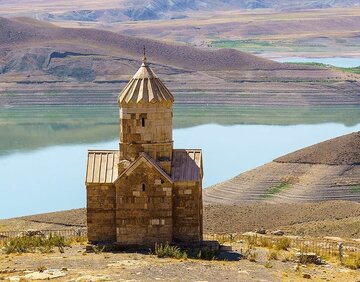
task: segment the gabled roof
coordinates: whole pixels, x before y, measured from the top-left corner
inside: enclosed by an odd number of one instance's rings
[[[173,149],[172,172],[172,178],[160,167],[158,163],[154,160],[145,152],[141,153],[139,157],[118,177],[118,173],[119,151],[115,150],[89,150],[88,154],[86,176],[86,184],[101,184],[99,183],[109,184],[113,183],[123,176],[131,174],[141,163],[145,162],[149,165],[153,166],[161,175],[171,183],[185,181],[199,181],[203,176],[202,151],[198,149]]]
[[[149,66],[145,59],[144,61],[139,69],[132,78],[122,91],[119,96],[118,101],[119,105],[122,105],[132,103],[136,104],[139,103],[156,103],[160,102],[166,105],[170,105],[174,102],[174,97],[162,82],[155,74]]]
[[[99,150],[89,150],[88,155],[87,161],[86,178],[86,184],[93,183],[113,183],[117,179],[118,175],[118,167],[117,165],[119,161],[119,152],[115,150],[97,151]]]
[[[166,179],[171,183],[173,183],[173,181],[171,177],[159,166],[157,162],[150,157],[147,153],[143,152],[142,152],[138,158],[128,167],[126,168],[124,172],[123,171],[116,180],[115,182],[119,180],[121,178],[126,175],[130,175],[140,164],[144,163],[144,162],[153,167]]]
[[[180,181],[178,182],[185,181],[199,181],[203,176],[202,152],[200,149],[173,149],[172,170],[172,177],[175,182]]]

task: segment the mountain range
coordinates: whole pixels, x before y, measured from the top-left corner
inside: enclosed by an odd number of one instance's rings
[[[66,28],[30,18],[0,18],[0,105],[59,104],[114,104],[118,93],[140,66],[144,46],[146,46],[146,54],[153,68],[175,95],[177,103],[212,104],[230,104],[278,106],[325,105],[359,105],[359,83],[356,75],[333,69],[315,66],[279,63],[244,52],[233,49],[205,49],[182,44],[125,35],[103,30],[88,28]]]
[[[87,21],[104,21],[113,22],[127,20],[151,20],[187,17],[187,13],[192,12],[211,11],[222,10],[226,11],[244,9],[261,9],[268,8],[280,10],[315,9],[338,7],[343,7],[360,6],[359,2],[355,0],[304,0],[300,1],[280,0],[228,0],[224,1],[216,0],[166,0],[130,1],[128,0],[123,2],[123,7],[119,8],[91,10],[87,9],[83,10],[74,10],[61,13],[49,13],[44,16],[49,19],[64,20]]]

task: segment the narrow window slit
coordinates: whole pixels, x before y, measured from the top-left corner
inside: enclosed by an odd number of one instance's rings
[[[143,118],[141,119],[142,127],[145,127],[145,118]]]

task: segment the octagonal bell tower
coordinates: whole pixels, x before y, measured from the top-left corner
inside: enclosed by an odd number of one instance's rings
[[[171,165],[173,148],[172,127],[173,105],[174,97],[166,87],[151,69],[144,54],[143,63],[139,69],[120,94],[118,100],[118,104],[120,108],[120,160],[132,162],[137,159],[142,152],[146,153],[158,163],[165,172],[171,175]],[[119,166],[119,174],[124,170]]]

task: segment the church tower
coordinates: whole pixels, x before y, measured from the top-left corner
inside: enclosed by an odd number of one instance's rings
[[[160,165],[165,172],[171,175],[171,166],[173,145],[172,132],[173,103],[174,99],[171,93],[150,68],[144,53],[143,63],[140,68],[119,95],[118,104],[120,108],[120,159],[127,160],[131,162],[138,158],[141,152],[145,152]],[[124,168],[119,165],[119,175]]]
[[[170,243],[201,244],[203,232],[202,180],[203,176],[202,150],[198,149],[173,149],[172,126],[174,97],[166,87],[150,68],[144,53],[142,65],[119,95],[118,104],[120,111],[120,141],[118,150],[89,150],[88,155],[86,177],[87,203],[87,216],[88,238],[90,242],[111,242],[125,246],[134,245],[153,246],[157,243]]]

